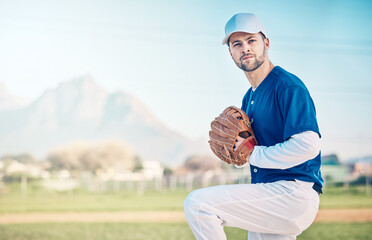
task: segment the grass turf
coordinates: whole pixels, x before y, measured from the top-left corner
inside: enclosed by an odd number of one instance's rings
[[[77,212],[82,211],[86,212],[103,211],[183,211],[183,202],[188,194],[187,190],[164,191],[157,192],[153,191],[148,191],[141,195],[134,192],[117,192],[95,193],[85,191],[65,192],[60,193],[56,192],[47,192],[39,189],[29,193],[25,198],[13,191],[7,194],[0,194],[0,213],[44,212],[60,212],[73,211]],[[365,194],[362,189],[356,188],[348,192],[343,192],[342,188],[336,188],[332,189],[326,189],[325,193],[321,195],[320,202],[320,208],[372,208],[372,196]]]
[[[79,240],[83,239],[96,240],[124,240],[143,240],[147,239],[158,240],[189,240],[194,239],[191,231],[186,223],[52,223],[20,224],[0,225],[0,235],[2,240],[19,240],[23,239],[34,240]],[[362,240],[372,239],[371,231],[372,227],[372,223],[315,223],[297,238],[300,240],[312,240],[316,239],[329,240],[343,239]],[[247,231],[235,228],[225,228],[227,238],[236,240],[241,239],[247,239]]]

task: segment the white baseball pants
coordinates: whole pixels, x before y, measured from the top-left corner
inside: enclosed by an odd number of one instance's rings
[[[297,181],[278,181],[274,183],[223,185],[205,188],[193,191],[189,194],[184,203],[184,207],[186,219],[196,239],[201,240],[227,240],[223,227],[226,226],[235,227],[248,230],[248,240],[285,240],[294,239],[311,225],[317,214],[319,205],[319,194],[312,188],[313,183],[296,180]]]

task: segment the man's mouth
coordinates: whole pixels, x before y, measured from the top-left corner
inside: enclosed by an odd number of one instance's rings
[[[248,54],[244,55],[240,58],[241,61],[249,59],[255,57],[251,54],[246,55]]]

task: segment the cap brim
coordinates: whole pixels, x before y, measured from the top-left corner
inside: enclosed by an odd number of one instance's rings
[[[222,45],[228,44],[227,43],[232,33],[231,33],[225,37],[222,42]]]

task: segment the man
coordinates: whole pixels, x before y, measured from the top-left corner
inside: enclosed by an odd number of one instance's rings
[[[320,136],[313,102],[305,85],[300,79],[278,66],[274,66],[270,60],[268,54],[270,43],[265,30],[261,22],[254,14],[246,13],[241,13],[233,16],[227,23],[225,29],[226,35],[222,43],[228,45],[230,54],[235,63],[244,73],[250,83],[251,87],[244,96],[241,109],[245,111],[249,117],[258,144],[248,158],[252,177],[251,184],[242,184],[215,186],[194,191],[186,198],[184,205],[186,218],[191,229],[197,239],[209,239],[214,240],[227,239],[222,227],[227,226],[236,227],[248,230],[248,240],[267,239],[293,239],[311,225],[317,213],[319,204],[319,196],[323,182],[320,172]],[[243,167],[248,167],[246,163]]]

